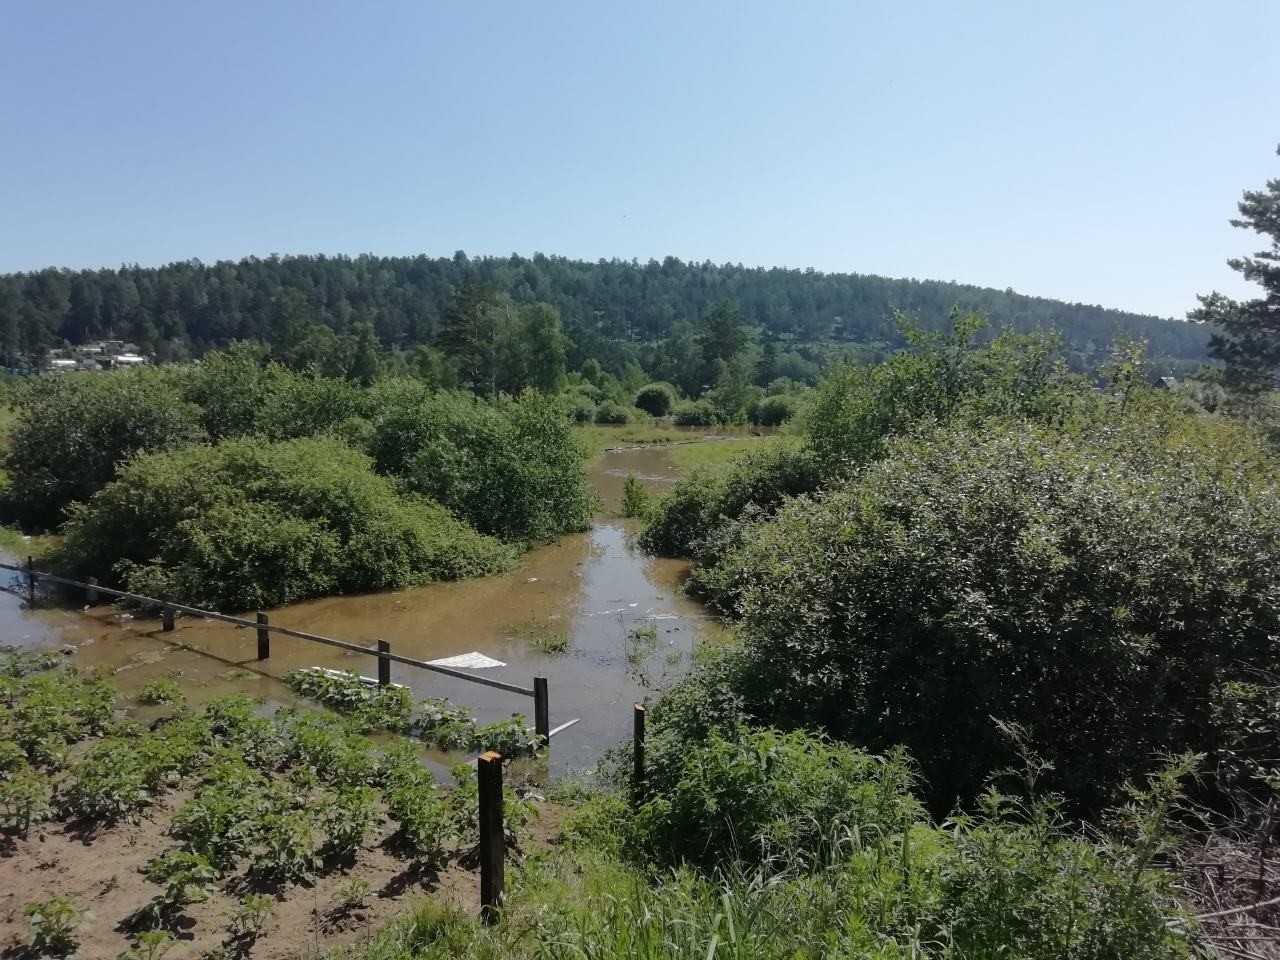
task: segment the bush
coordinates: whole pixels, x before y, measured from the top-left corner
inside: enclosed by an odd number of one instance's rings
[[[637,393],[633,405],[653,417],[665,417],[672,411],[677,399],[675,390],[671,385],[664,383],[652,383],[640,389]]]
[[[277,443],[241,440],[147,456],[131,462],[91,503],[77,507],[65,528],[66,538],[54,562],[84,576],[111,573],[133,591],[201,606],[239,610],[266,607],[321,594],[397,588],[439,579],[455,579],[496,571],[507,563],[510,555],[499,544],[474,532],[439,505],[418,497],[398,495],[389,481],[374,474],[369,459],[336,440],[310,438]]]
[[[626,407],[612,401],[606,400],[597,407],[594,417],[596,423],[614,425],[631,423],[632,416],[631,411]]]
[[[940,805],[975,795],[987,773],[1010,761],[1009,745],[991,718],[1022,724],[1034,749],[1054,765],[1049,781],[1088,809],[1112,799],[1122,782],[1150,770],[1157,752],[1199,751],[1213,744],[1215,689],[1277,659],[1280,613],[1271,585],[1280,555],[1280,513],[1271,469],[1241,430],[1155,419],[1093,438],[1060,438],[1024,426],[980,435],[960,430],[897,443],[890,456],[838,490],[792,502],[701,575],[701,583],[721,605],[739,611],[748,663],[737,673],[738,690],[754,716],[783,725],[814,725],[875,750],[904,743],[919,761]]]
[[[560,401],[529,392],[518,400],[487,404],[460,393],[432,393],[414,380],[382,380],[370,393],[369,404],[374,433],[369,449],[379,471],[399,478],[407,488],[434,498],[486,534],[522,544],[546,542],[561,534],[587,528],[594,505],[571,420]]]
[[[712,426],[719,423],[719,417],[715,405],[707,400],[677,402],[673,408],[673,420],[676,425],[687,426]]]
[[[887,442],[919,423],[980,422],[989,417],[1057,423],[1067,419],[1075,409],[1097,402],[1081,378],[1068,374],[1061,362],[1052,359],[1058,340],[1044,335],[1019,335],[1006,330],[986,346],[979,346],[976,339],[986,323],[976,314],[966,314],[953,309],[951,334],[921,331],[900,313],[895,319],[912,348],[873,367],[838,365],[819,383],[806,412],[806,439],[826,473],[845,472],[884,455]]]
[[[673,491],[656,505],[640,541],[645,549],[666,556],[701,556],[700,546],[707,543],[752,506],[757,516],[771,514],[788,498],[816,490],[819,480],[817,465],[812,456],[791,446],[780,444],[745,456],[733,462],[727,469],[696,471],[678,483]]]
[[[772,730],[730,730],[726,737],[714,730],[693,749],[678,728],[659,727],[648,750],[647,784],[653,795],[634,817],[635,839],[647,857],[666,863],[688,862],[708,866],[733,861],[751,866],[779,856],[794,866],[815,862],[832,837],[853,829],[899,834],[920,816],[920,806],[911,794],[914,774],[900,758],[881,759],[803,732],[782,733]]]
[[[171,448],[201,438],[198,409],[184,402],[172,378],[160,370],[138,369],[105,376],[73,376],[42,378],[15,392],[13,404],[16,416],[5,466],[10,473],[9,508],[17,522],[28,528],[50,529],[59,525],[69,504],[87,500],[114,478],[121,465],[134,454]]]
[[[794,417],[799,408],[799,403],[796,397],[784,394],[764,397],[753,406],[749,414],[749,419],[751,423],[762,426],[778,426]]]

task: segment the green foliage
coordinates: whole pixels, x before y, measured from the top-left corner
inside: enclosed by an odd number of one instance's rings
[[[622,515],[627,518],[639,518],[647,516],[652,508],[652,499],[640,479],[634,473],[628,473],[624,482],[622,502]]]
[[[1238,205],[1239,218],[1231,220],[1232,226],[1250,229],[1268,239],[1271,247],[1252,256],[1232,259],[1227,263],[1245,279],[1260,284],[1262,296],[1249,300],[1239,301],[1217,292],[1199,298],[1201,305],[1188,316],[1208,325],[1215,331],[1211,343],[1212,355],[1226,362],[1226,383],[1231,388],[1253,398],[1277,388],[1276,370],[1280,363],[1280,323],[1276,315],[1276,303],[1280,293],[1280,273],[1277,269],[1280,254],[1280,178],[1272,178],[1263,189],[1246,191]]]
[[[72,783],[62,801],[63,814],[92,820],[111,821],[132,816],[138,809],[152,802],[152,793],[148,788],[148,771],[137,749],[129,741],[105,740],[90,749],[84,758],[71,766]]]
[[[635,396],[633,405],[653,417],[664,417],[670,414],[677,400],[676,390],[669,384],[665,383],[651,383],[642,388]]]
[[[786,394],[778,394],[764,397],[754,404],[748,414],[748,418],[751,423],[762,426],[779,426],[795,417],[799,410],[800,404],[795,396]]]
[[[158,919],[168,917],[185,905],[205,900],[213,891],[219,874],[208,859],[201,855],[179,850],[170,850],[158,857],[147,867],[146,876],[149,881],[162,886],[164,890],[152,901],[151,914]]]
[[[53,669],[62,663],[63,655],[56,651],[31,651],[9,645],[0,645],[0,677],[14,679],[18,679],[31,674]]]
[[[91,504],[77,508],[65,528],[66,537],[56,562],[84,574],[113,570],[130,590],[212,608],[253,609],[334,591],[357,592],[474,575],[502,568],[509,556],[497,543],[476,535],[435,503],[398,495],[389,481],[374,474],[367,458],[334,440],[303,439],[283,442],[228,441],[213,447],[194,447],[135,459]]]
[[[139,932],[136,937],[136,945],[119,954],[117,960],[159,960],[168,953],[178,942],[173,934],[166,930],[157,929]]]
[[[310,815],[305,811],[278,809],[264,811],[261,817],[250,872],[256,877],[282,883],[311,883],[321,863],[315,835],[315,825]]]
[[[124,461],[137,453],[169,449],[200,438],[197,409],[184,402],[170,375],[152,370],[134,370],[109,376],[39,378],[14,394],[13,402],[17,415],[4,465],[11,475],[7,506],[19,523],[28,528],[51,529],[59,525],[71,503],[86,501],[114,478]]]
[[[455,832],[448,805],[428,778],[400,776],[390,783],[384,795],[391,818],[399,823],[398,837],[407,850],[428,869],[438,869],[444,865],[448,856],[448,845]]]
[[[1119,427],[1070,438],[1026,427],[942,432],[896,444],[888,458],[824,495],[792,501],[698,574],[703,591],[741,617],[745,662],[732,681],[754,715],[771,724],[813,725],[876,750],[904,743],[920,763],[938,805],[976,794],[985,774],[1008,761],[1008,744],[990,718],[1019,723],[1055,771],[1051,783],[1085,808],[1095,808],[1114,797],[1123,781],[1150,769],[1157,752],[1210,749],[1218,739],[1212,707],[1217,687],[1276,660],[1280,618],[1271,587],[1280,541],[1274,469],[1245,431],[1168,414],[1158,404]]]
[[[369,398],[373,435],[369,449],[379,471],[399,478],[407,488],[436,499],[482,532],[513,542],[536,543],[587,527],[594,502],[585,480],[581,455],[570,418],[558,400],[533,394],[488,405],[457,394],[432,394],[415,381],[389,380],[376,385]]]
[[[914,774],[901,757],[879,758],[807,733],[738,729],[723,737],[714,730],[698,750],[691,750],[678,729],[659,727],[648,754],[647,785],[651,797],[635,816],[633,840],[647,856],[665,863],[689,862],[709,866],[730,861],[754,866],[780,855],[796,867],[817,861],[832,836],[861,831],[901,835],[920,815],[920,806],[913,796]]]
[[[990,417],[1029,419],[1046,423],[1061,422],[1090,398],[1080,379],[1067,374],[1061,363],[1053,360],[1057,339],[1041,335],[1019,335],[1004,331],[987,346],[979,346],[977,337],[986,324],[978,315],[952,311],[952,331],[946,335],[922,331],[900,313],[896,319],[912,347],[871,368],[843,364],[834,368],[814,391],[805,422],[808,443],[827,474],[845,471],[884,456],[886,442],[919,423],[977,422]]]
[[[691,401],[679,401],[674,405],[672,414],[674,423],[681,426],[713,426],[719,423],[719,414],[714,404],[708,400],[693,400]]]
[[[144,703],[151,704],[182,703],[185,699],[180,687],[176,681],[170,678],[159,678],[145,684],[139,694],[139,700]]]
[[[327,798],[320,811],[320,825],[327,838],[321,849],[322,855],[342,859],[352,858],[360,849],[367,834],[382,822],[382,814],[377,805],[378,794],[373,788],[365,786],[341,788],[334,796]]]
[[[71,951],[76,946],[76,933],[85,921],[93,916],[89,910],[78,905],[73,897],[58,895],[47,900],[28,903],[24,910],[31,931],[30,948],[40,954],[49,953],[60,955]]]
[[[228,930],[233,938],[253,938],[260,934],[264,928],[268,917],[275,906],[276,901],[272,897],[261,894],[248,894],[241,898],[229,921]]]
[[[353,672],[330,671],[313,668],[305,668],[291,671],[284,678],[284,682],[297,693],[351,716],[352,723],[361,731],[388,730],[408,732],[413,711],[412,695],[408,689],[397,685],[382,686],[365,680]]]
[[[24,769],[6,775],[0,782],[0,827],[12,831],[22,838],[27,836],[31,826],[48,818],[52,811],[52,789],[49,780],[35,771]]]
[[[31,675],[20,679],[0,679],[0,741],[14,743],[29,761],[36,764],[58,761],[69,746],[89,736],[103,732],[114,711],[116,692],[106,681],[85,678],[69,671]]]
[[[612,401],[605,401],[596,408],[594,415],[594,422],[598,424],[605,424],[617,425],[630,423],[633,415],[628,408]]]
[[[714,537],[734,520],[750,511],[753,515],[772,514],[787,498],[814,491],[819,483],[819,466],[810,454],[786,445],[775,445],[735,461],[729,468],[718,471],[696,471],[682,480],[669,495],[660,501],[651,513],[640,543],[646,549],[662,555],[677,556],[698,555],[701,542]]]

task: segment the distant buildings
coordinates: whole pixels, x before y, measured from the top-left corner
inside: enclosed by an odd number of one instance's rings
[[[97,371],[107,369],[134,367],[148,362],[147,358],[141,355],[138,345],[119,340],[105,340],[76,347],[64,347],[50,351],[47,369],[52,372]]]

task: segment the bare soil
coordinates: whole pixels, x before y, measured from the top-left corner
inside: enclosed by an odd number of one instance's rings
[[[249,882],[247,866],[222,880],[209,900],[185,906],[173,928],[178,943],[165,955],[168,960],[189,960],[225,945],[228,956],[266,960],[280,960],[357,941],[422,897],[439,898],[470,911],[479,909],[479,873],[471,858],[460,851],[441,872],[419,872],[409,858],[398,854],[391,840],[394,827],[368,842],[353,864],[327,866],[312,885],[264,886]],[[48,824],[25,839],[6,838],[0,848],[0,959],[17,960],[38,956],[27,948],[30,932],[24,912],[26,904],[58,895],[72,895],[93,913],[79,929],[76,956],[88,960],[112,960],[135,943],[125,921],[160,891],[143,876],[148,862],[177,843],[165,832],[172,815],[190,793],[178,792],[163,797],[141,821],[96,829],[70,824]],[[231,915],[245,893],[267,893],[277,899],[259,936],[235,940],[227,930]],[[545,847],[558,828],[564,810],[543,803],[528,849]],[[354,877],[369,883],[369,893],[362,905],[351,908],[340,906],[338,891]]]

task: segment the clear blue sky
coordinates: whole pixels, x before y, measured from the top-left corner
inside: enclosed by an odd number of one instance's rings
[[[1227,226],[1240,192],[1280,173],[1279,0],[1181,0],[761,3],[463,2],[9,2],[0,32],[0,271],[290,253],[552,253],[584,258],[678,257],[955,280],[1180,317],[1210,287],[1242,292],[1224,258],[1257,249],[1258,238]]]

